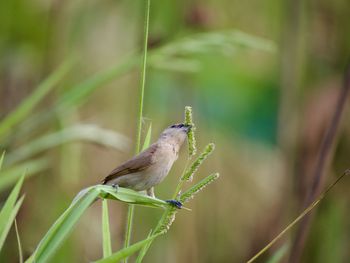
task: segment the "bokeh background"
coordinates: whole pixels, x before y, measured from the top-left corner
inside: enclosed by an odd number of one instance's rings
[[[219,172],[221,177],[187,205],[193,210],[179,213],[169,233],[156,240],[145,258],[145,262],[243,262],[256,252],[297,216],[314,179],[313,172],[321,144],[337,104],[350,47],[350,2],[346,0],[229,1],[225,0],[180,1],[165,1],[151,2],[150,29],[143,125],[143,137],[152,123],[152,141],[168,125],[182,121],[185,105],[193,106],[199,152],[209,142],[216,143],[216,150],[199,171],[194,182],[213,172]],[[17,177],[26,169],[28,174],[23,191],[26,197],[17,219],[25,255],[30,255],[43,235],[81,189],[98,182],[118,164],[132,156],[134,151],[138,107],[145,1],[120,1],[6,0],[0,2],[0,114],[1,121],[45,83],[45,79],[55,74],[52,85],[33,108],[27,108],[21,121],[0,136],[1,151],[6,150],[4,166],[0,176],[1,199],[5,199]],[[350,240],[348,180],[344,180],[322,202],[314,215],[309,235],[303,248],[301,262],[348,262]],[[98,201],[84,215],[70,237],[59,250],[51,262],[87,262],[101,258],[101,205]],[[350,167],[349,112],[345,110],[325,168],[322,188]],[[133,231],[133,241],[142,240],[155,225],[162,212],[149,208],[137,208]],[[122,246],[127,204],[109,201],[114,252]],[[164,200],[171,196],[186,161],[186,148],[164,182],[156,188],[156,195]],[[18,262],[17,241],[12,229],[0,257],[0,262]],[[294,230],[258,261],[265,262],[279,251],[287,259],[292,247]]]

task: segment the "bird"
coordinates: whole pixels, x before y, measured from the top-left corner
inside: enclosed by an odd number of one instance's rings
[[[141,152],[132,158],[126,161],[114,169],[103,179],[102,184],[107,185],[111,185],[117,189],[119,186],[131,189],[137,191],[146,191],[146,194],[154,198],[154,186],[158,185],[168,174],[174,163],[178,157],[179,151],[186,139],[188,133],[192,127],[192,125],[183,123],[168,126],[160,135],[157,141]],[[182,204],[176,200],[167,200],[165,201],[181,209]]]

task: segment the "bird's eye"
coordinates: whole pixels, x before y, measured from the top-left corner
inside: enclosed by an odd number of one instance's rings
[[[171,128],[176,128],[176,125],[172,125],[172,126],[169,127]]]
[[[184,124],[181,124],[177,126],[180,128],[184,127]]]

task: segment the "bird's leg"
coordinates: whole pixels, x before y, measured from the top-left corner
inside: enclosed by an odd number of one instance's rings
[[[146,190],[148,196],[153,197],[151,198],[155,198],[154,189],[154,187],[152,187]]]
[[[178,208],[179,209],[183,208],[182,207],[182,203],[180,201],[174,200],[165,200],[166,202]]]
[[[114,183],[111,185],[116,191],[117,193],[118,191],[119,185]]]

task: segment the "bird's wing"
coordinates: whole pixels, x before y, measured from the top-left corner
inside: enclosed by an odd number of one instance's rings
[[[151,146],[142,152],[131,159],[125,162],[116,168],[112,171],[110,173],[102,182],[104,184],[108,183],[108,181],[109,181],[123,175],[134,173],[144,170],[154,163],[154,159],[153,156],[158,147],[156,144],[152,144]]]

